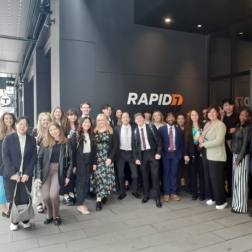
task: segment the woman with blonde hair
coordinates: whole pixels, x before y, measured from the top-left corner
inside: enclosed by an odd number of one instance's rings
[[[16,129],[15,124],[16,120],[15,116],[12,113],[6,112],[1,116],[0,121],[0,166],[1,166],[3,162],[2,159],[2,143],[5,136],[11,134],[16,131]],[[3,177],[1,176],[0,176],[0,203],[2,207],[3,213],[2,211],[2,216],[8,218],[10,217],[10,213],[6,205],[6,198],[3,181]]]
[[[40,147],[40,146],[46,134],[48,127],[48,126],[51,121],[51,117],[49,113],[47,112],[43,112],[39,114],[38,119],[37,128],[34,128],[31,134],[31,136],[35,137],[36,141],[37,149],[38,152]],[[44,213],[44,209],[42,201],[42,197],[37,197],[35,192],[37,191],[35,190],[34,189],[33,202],[34,204],[38,204],[37,209],[39,214],[40,213]]]
[[[63,110],[62,107],[59,106],[55,108],[51,113],[51,118],[52,122],[57,122],[63,129],[65,134],[68,132],[66,132],[67,130],[66,129],[67,119]]]
[[[152,119],[151,123],[156,126],[157,130],[161,127],[166,125],[164,118],[164,117],[160,111],[157,110],[153,112]]]
[[[73,168],[73,160],[72,156],[73,154],[72,150],[71,145],[67,144],[67,140],[65,137],[64,132],[61,126],[57,122],[53,122],[49,124],[47,132],[44,140],[39,150],[35,175],[35,186],[37,189],[38,183],[42,183],[42,197],[44,201],[47,208],[47,218],[44,223],[45,225],[50,223],[54,221],[54,225],[57,226],[61,224],[61,219],[59,215],[59,205],[60,207],[59,191],[61,186],[65,186],[69,183]]]
[[[93,172],[90,176],[90,191],[96,191],[97,197],[97,203],[96,208],[97,212],[102,210],[102,202],[104,205],[107,201],[107,195],[111,194],[111,193],[116,191],[115,175],[114,168],[114,159],[116,150],[113,143],[113,131],[111,127],[105,114],[98,114],[96,121],[95,135],[96,143],[96,150],[97,166],[94,165]]]

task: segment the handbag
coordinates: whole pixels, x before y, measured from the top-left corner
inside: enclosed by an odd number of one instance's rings
[[[18,223],[22,221],[26,221],[35,218],[35,215],[34,210],[32,204],[32,197],[25,183],[24,184],[28,196],[29,202],[27,208],[23,210],[18,210],[18,208],[16,204],[15,205],[15,200],[18,183],[16,183],[16,185],[13,197],[13,203],[12,205],[10,217],[11,223]]]

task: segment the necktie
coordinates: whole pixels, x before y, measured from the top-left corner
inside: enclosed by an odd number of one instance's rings
[[[141,128],[141,134],[143,146],[143,150],[146,150],[146,146],[145,139],[144,135],[143,128]]]
[[[169,135],[170,149],[170,150],[174,150],[173,136],[172,127],[170,127]]]

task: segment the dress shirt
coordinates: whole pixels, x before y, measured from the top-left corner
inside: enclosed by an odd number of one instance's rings
[[[90,153],[91,151],[91,147],[89,146],[91,146],[89,134],[87,133],[88,134],[83,134],[85,135],[85,139],[83,147],[83,153]]]
[[[82,118],[89,118],[89,114],[88,116],[84,116],[82,113]]]
[[[21,156],[21,162],[19,172],[21,172],[22,175],[23,167],[23,163],[24,153],[26,141],[26,133],[25,135],[21,135],[18,133],[17,132],[19,139],[20,146]]]
[[[173,150],[176,150],[176,139],[175,126],[174,125],[170,126],[171,125],[167,124],[168,133],[168,137],[169,137],[170,127],[172,129],[173,137],[173,146],[174,146]],[[167,149],[170,150],[170,147]]]
[[[139,131],[141,142],[141,148],[142,152],[144,150],[143,146],[142,137],[141,129],[143,128],[144,138],[145,138],[146,150],[151,149],[148,139],[147,134],[146,128],[146,124],[144,123],[143,127],[139,127],[138,125]]]
[[[131,126],[130,124],[126,125],[128,126],[122,125],[121,129],[120,140],[120,149],[123,150],[132,151],[132,133]]]
[[[147,124],[150,124],[152,122],[149,120],[145,120],[146,125]]]

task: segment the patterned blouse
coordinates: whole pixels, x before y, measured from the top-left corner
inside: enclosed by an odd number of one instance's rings
[[[192,132],[194,144],[198,144],[199,143],[198,140],[201,135],[201,130],[202,129],[198,128],[197,132],[193,126],[192,128]]]

